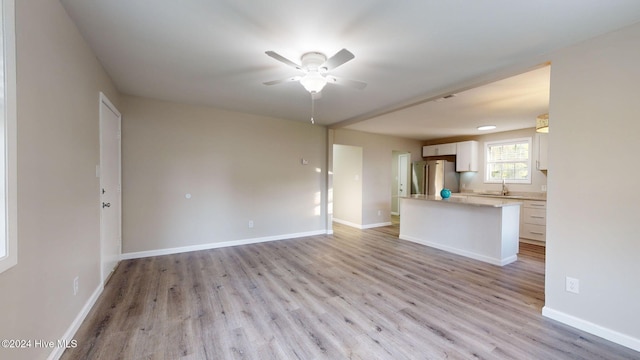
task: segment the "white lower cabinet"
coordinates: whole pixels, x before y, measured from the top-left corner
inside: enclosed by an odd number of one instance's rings
[[[520,237],[524,239],[534,240],[540,242],[546,242],[546,201],[528,200],[524,200],[521,210]]]

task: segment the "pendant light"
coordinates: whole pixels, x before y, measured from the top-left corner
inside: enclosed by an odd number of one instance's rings
[[[543,133],[548,133],[549,131],[549,115],[547,114],[540,114],[536,119],[536,132]]]

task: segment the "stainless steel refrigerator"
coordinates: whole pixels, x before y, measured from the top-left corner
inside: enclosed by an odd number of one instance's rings
[[[412,164],[411,194],[436,195],[440,196],[440,192],[443,188],[447,188],[454,192],[459,192],[459,175],[455,170],[455,163],[444,160],[431,160],[427,161],[417,161]]]

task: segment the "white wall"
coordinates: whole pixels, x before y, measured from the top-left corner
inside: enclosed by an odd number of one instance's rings
[[[361,226],[365,227],[388,223],[391,221],[391,196],[392,182],[397,174],[393,170],[393,151],[410,152],[412,161],[421,160],[421,142],[416,140],[374,134],[344,129],[336,129],[334,135],[334,144],[358,146],[363,148],[363,165],[362,184],[363,188],[362,203],[362,222]],[[381,215],[377,214],[379,210]]]
[[[333,220],[354,226],[362,224],[362,198],[363,188],[362,184],[363,162],[363,147],[343,145],[333,145]]]
[[[549,149],[549,180],[548,184],[546,294],[545,314],[596,333],[640,350],[640,287],[638,281],[640,270],[640,238],[638,234],[640,194],[636,182],[640,175],[638,144],[640,137],[640,103],[639,99],[640,69],[640,23],[631,27],[591,40],[577,46],[560,51],[552,56]],[[567,276],[580,279],[580,294],[565,292],[565,280]]]
[[[61,339],[92,294],[100,285],[99,246],[100,199],[99,194],[99,181],[95,173],[95,167],[99,162],[99,92],[103,91],[117,106],[118,95],[110,80],[58,1],[30,0],[16,1],[18,165],[18,264],[0,276],[0,339],[32,339],[54,340]],[[14,350],[0,348],[0,359],[44,359],[53,349],[37,348]],[[79,276],[79,293],[74,297],[72,284],[74,276]]]
[[[532,156],[537,153],[538,149],[535,140],[535,128],[502,132],[488,134],[471,138],[478,141],[478,154],[479,172],[462,172],[460,178],[460,189],[469,190],[499,191],[503,188],[501,184],[492,184],[484,183],[485,175],[484,160],[485,162],[485,146],[486,142],[523,138],[531,138],[532,142]],[[535,161],[532,161],[531,184],[508,184],[509,191],[516,192],[543,192],[542,187],[547,185],[547,175],[542,171],[535,169]],[[535,122],[534,118],[531,123]]]
[[[285,236],[326,231],[326,206],[324,193],[326,178],[327,129],[304,122],[296,122],[226,111],[213,108],[165,102],[123,95],[121,110],[123,114],[123,253],[133,253],[242,240],[279,236]],[[250,220],[254,222],[254,228],[247,227]],[[300,162],[303,158],[309,162],[306,166]],[[186,199],[185,194],[191,194],[191,199]]]

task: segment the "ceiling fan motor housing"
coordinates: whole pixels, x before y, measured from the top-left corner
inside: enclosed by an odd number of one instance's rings
[[[301,55],[301,61],[302,69],[309,72],[313,71],[317,71],[319,72],[323,70],[326,71],[326,68],[322,69],[321,66],[327,61],[327,57],[323,53],[317,52],[309,52]]]

